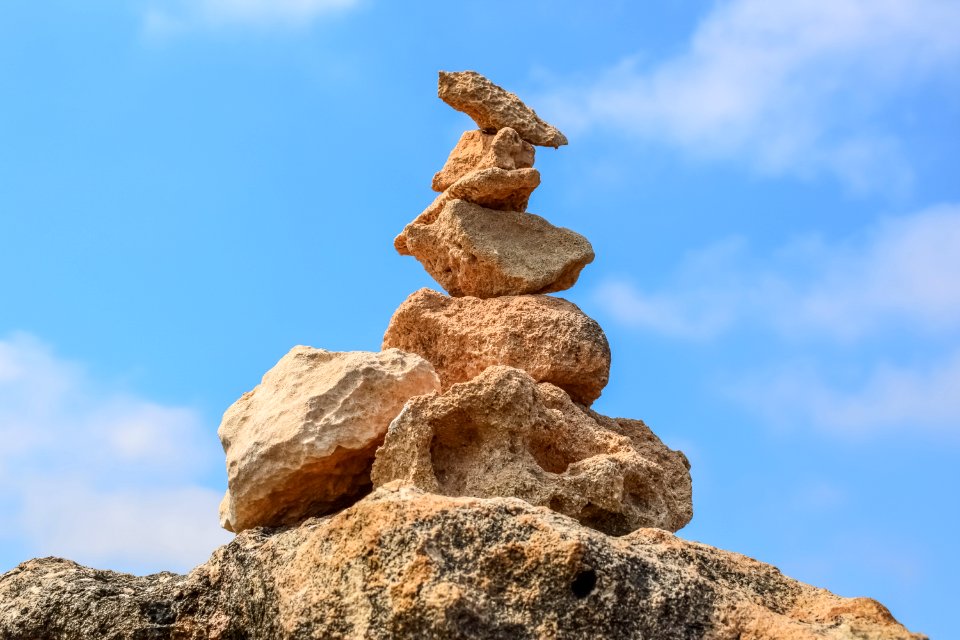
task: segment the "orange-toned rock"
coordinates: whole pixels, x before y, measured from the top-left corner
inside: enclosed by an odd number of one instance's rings
[[[503,89],[475,71],[451,72],[440,71],[439,75],[438,94],[441,99],[453,108],[470,116],[481,130],[493,132],[506,127],[514,128],[523,139],[535,145],[555,147],[568,144],[567,138],[557,129],[540,118],[514,94]]]
[[[687,457],[666,447],[642,421],[610,419],[575,404],[564,391],[550,383],[537,383],[527,374],[515,368],[498,366],[489,368],[470,381],[454,385],[443,394],[412,398],[390,425],[383,445],[377,452],[371,477],[376,487],[398,479],[428,492],[451,496],[518,497],[534,505],[545,506],[578,520],[581,524],[614,535],[622,535],[644,526],[676,531],[688,523],[692,516],[691,482]]]
[[[590,243],[582,236],[568,229],[553,226],[540,216],[528,213],[492,210],[461,200],[449,201],[432,224],[411,223],[403,232],[407,251],[419,260],[430,275],[452,296],[490,297],[561,291],[573,286],[584,266],[593,260],[594,254]]]
[[[235,533],[251,527],[289,524],[347,506],[371,489],[369,474],[376,448],[381,444],[388,425],[410,397],[437,391],[440,383],[431,365],[419,356],[392,349],[380,353],[358,352],[333,352],[298,345],[263,376],[261,384],[245,394],[226,411],[218,432],[226,454],[229,489],[220,507],[221,525]]]
[[[433,176],[432,189],[441,193],[462,177],[475,170],[495,167],[509,170],[533,167],[535,156],[535,147],[522,139],[516,131],[508,127],[501,129],[494,134],[489,134],[479,130],[472,130],[464,133],[455,147],[451,152],[443,168]]]
[[[681,539],[661,529],[642,528],[622,537],[612,537],[580,525],[572,519],[514,498],[487,499],[433,495],[395,483],[382,487],[344,511],[288,528],[248,530],[213,553],[209,560],[184,576],[165,572],[142,577],[87,568],[65,560],[48,557],[27,562],[0,577],[0,639],[57,638],[83,640],[138,638],[294,640],[302,638],[391,640],[401,638],[451,638],[531,640],[601,638],[607,640],[926,640],[902,627],[882,604],[868,598],[844,598],[786,577],[774,567],[732,552]]]
[[[527,371],[537,382],[550,382],[563,389],[577,402],[588,405],[598,398],[609,377],[610,351],[607,340],[600,326],[569,301],[545,295],[508,296],[486,299],[471,297],[454,298],[423,288],[409,296],[394,313],[384,337],[383,349],[396,348],[420,355],[432,363],[445,390],[455,383],[468,381],[492,365],[504,365]]]
[[[540,183],[540,174],[536,169],[530,168],[510,170],[493,167],[471,172],[458,180],[432,202],[411,224],[432,224],[449,201],[457,199],[461,199],[487,208],[504,211],[525,211],[531,194]],[[394,239],[394,246],[400,255],[410,255],[406,245],[405,230]]]

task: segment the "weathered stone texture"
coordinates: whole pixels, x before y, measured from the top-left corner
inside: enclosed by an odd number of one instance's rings
[[[438,94],[441,99],[453,108],[470,116],[481,130],[493,132],[506,127],[516,130],[523,139],[535,145],[553,147],[557,147],[568,144],[567,138],[558,130],[538,117],[534,110],[527,106],[514,94],[505,90],[475,71],[451,72],[441,71],[439,75]]]
[[[469,382],[454,385],[443,394],[411,399],[389,427],[383,446],[378,450],[371,477],[376,487],[399,479],[429,492],[452,496],[497,497],[510,496],[569,515],[582,524],[613,535],[622,535],[641,527],[656,527],[676,532],[692,518],[690,467],[684,455],[667,448],[642,422],[607,418],[576,405],[563,390],[549,383],[536,383],[529,375],[515,368],[491,367]]]
[[[383,349],[396,348],[420,355],[432,363],[445,391],[453,384],[470,380],[492,365],[505,365],[524,370],[539,382],[550,382],[563,389],[577,402],[588,405],[598,398],[609,377],[610,351],[608,342],[600,326],[569,301],[545,295],[508,296],[486,299],[470,297],[455,298],[424,288],[410,295],[394,313],[384,337]]]
[[[487,168],[470,173],[461,178],[445,191],[437,196],[433,202],[410,223],[422,225],[433,223],[450,201],[461,199],[487,208],[504,211],[525,212],[531,194],[540,183],[540,173],[533,168],[510,170],[495,168]],[[406,244],[406,228],[394,239],[394,246],[400,255],[411,255]]]
[[[227,456],[228,490],[220,509],[221,524],[230,531],[240,531],[251,527],[289,524],[347,506],[371,489],[369,474],[376,448],[380,445],[388,425],[410,397],[437,391],[440,383],[431,365],[419,356],[392,349],[380,353],[358,352],[333,352],[298,345],[263,376],[261,384],[243,396],[226,411],[218,432]]]
[[[429,274],[451,295],[487,298],[498,296],[556,292],[572,287],[584,266],[594,259],[594,251],[586,238],[568,229],[553,226],[542,217],[528,213],[490,210],[461,200],[449,201],[432,224],[413,223],[404,230],[407,250],[421,263]]]
[[[33,560],[0,577],[0,640],[88,640],[161,638],[184,640],[264,640],[432,638],[541,639],[774,640],[924,640],[902,627],[880,603],[864,598],[845,599],[787,578],[775,568],[733,553],[683,540],[659,529],[641,529],[617,539],[583,527],[569,518],[514,498],[449,498],[389,484],[339,514],[308,520],[295,528],[245,531],[186,576],[163,574],[141,577],[93,570],[56,558]]]
[[[469,173],[480,169],[495,168],[510,170],[534,167],[535,147],[522,139],[516,131],[510,128],[502,128],[494,134],[489,134],[479,130],[465,131],[456,146],[451,152],[443,168],[433,176],[432,189],[441,192]]]

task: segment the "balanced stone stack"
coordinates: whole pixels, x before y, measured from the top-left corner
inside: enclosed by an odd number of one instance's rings
[[[642,421],[607,418],[588,409],[608,382],[611,349],[600,326],[569,301],[543,294],[573,287],[583,267],[595,258],[587,239],[524,210],[541,177],[534,166],[534,145],[560,146],[567,139],[517,98],[475,72],[440,73],[440,98],[473,118],[481,129],[465,132],[432,183],[440,196],[395,239],[398,252],[415,256],[450,295],[426,289],[415,292],[398,309],[389,323],[380,353],[335,353],[297,346],[249,393],[227,410],[219,432],[227,457],[229,489],[221,506],[221,525],[232,531],[289,524],[342,509],[376,488],[396,481],[434,494],[484,498],[513,497],[557,511],[607,534],[622,535],[644,526],[676,531],[692,519],[690,468],[684,454],[667,449]]]
[[[560,147],[568,140],[514,96],[474,72],[440,73],[440,98],[472,118],[480,129],[465,132],[432,183],[439,196],[395,239],[398,252],[416,257],[449,295],[422,288],[403,302],[390,321],[380,352],[335,352],[296,346],[226,412],[218,432],[226,453],[228,489],[220,508],[221,524],[239,535],[184,577],[165,573],[142,577],[93,570],[54,557],[29,561],[0,577],[0,640],[47,638],[307,639],[312,638],[484,638],[832,639],[923,640],[900,626],[881,604],[865,598],[846,599],[787,578],[772,566],[668,534],[692,519],[690,466],[682,453],[668,449],[640,420],[607,418],[590,409],[609,379],[610,349],[601,327],[571,302],[543,294],[568,290],[595,255],[587,239],[525,210],[541,178],[534,165],[534,145]]]
[[[640,421],[609,419],[588,409],[608,382],[611,350],[600,326],[569,301],[543,294],[571,288],[595,255],[588,239],[525,210],[531,193],[541,182],[534,165],[535,145],[556,147],[567,144],[567,138],[516,97],[475,72],[440,73],[439,97],[452,107],[469,115],[480,129],[465,132],[431,185],[441,194],[401,232],[393,244],[401,254],[414,256],[450,296],[424,288],[410,296],[392,316],[382,346],[417,354],[432,363],[440,379],[441,395],[413,398],[389,428],[372,470],[373,485],[399,480],[433,493],[482,497],[518,497],[578,519],[580,523],[617,536],[650,525],[675,532],[692,518],[690,467],[683,453],[671,451]]]

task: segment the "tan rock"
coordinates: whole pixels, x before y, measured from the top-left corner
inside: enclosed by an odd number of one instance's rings
[[[577,402],[588,405],[597,398],[608,381],[610,362],[610,349],[602,328],[575,305],[563,299],[542,295],[509,296],[486,299],[470,297],[455,298],[424,288],[410,295],[393,314],[383,340],[383,349],[394,347],[421,355],[434,365],[445,391],[453,384],[470,380],[490,366],[505,365],[524,370],[539,382],[550,382],[563,389]]]
[[[432,224],[449,201],[457,199],[461,199],[490,209],[516,211],[521,212],[525,211],[531,194],[540,183],[540,173],[534,168],[507,170],[495,167],[475,171],[462,177],[436,198],[411,224]],[[394,246],[400,255],[411,255],[406,245],[406,236],[404,231],[394,239]]]
[[[498,296],[556,292],[572,287],[584,266],[593,260],[594,254],[590,243],[582,236],[568,229],[553,226],[540,216],[528,213],[491,210],[459,199],[448,202],[433,224],[411,223],[404,231],[406,250],[421,262],[429,274],[451,295],[486,298]]]
[[[450,498],[389,484],[344,511],[291,528],[245,531],[186,576],[162,573],[142,577],[90,569],[55,557],[28,561],[0,577],[0,639],[67,638],[78,640],[113,638],[176,638],[180,640],[221,640],[252,637],[259,640],[437,638],[579,640],[583,638],[681,640],[926,640],[902,627],[882,604],[866,598],[844,598],[785,577],[774,567],[740,555],[682,539],[659,529],[641,529],[617,539],[587,528],[566,517],[517,499]]]
[[[509,170],[533,167],[535,156],[535,147],[522,139],[515,130],[508,127],[501,129],[494,134],[489,134],[479,130],[473,130],[465,132],[449,156],[443,168],[435,174],[432,183],[432,189],[441,193],[462,177],[475,170],[495,167]]]
[[[527,374],[513,367],[491,367],[469,382],[454,385],[443,394],[412,398],[389,427],[384,443],[377,452],[371,478],[377,487],[398,479],[428,492],[451,496],[517,497],[537,506],[545,506],[578,520],[582,524],[612,535],[623,535],[644,526],[676,531],[686,525],[692,517],[691,480],[686,456],[667,448],[642,421],[610,419],[576,405],[564,391],[550,383],[537,383]]]
[[[540,118],[514,94],[496,85],[480,74],[474,71],[452,72],[441,72],[439,73],[438,94],[441,99],[453,108],[470,116],[481,130],[492,132],[507,127],[515,129],[523,139],[535,145],[555,147],[568,144],[567,138],[557,129]]]
[[[440,383],[431,365],[419,356],[392,349],[379,353],[357,352],[333,352],[298,345],[263,376],[261,384],[243,396],[226,411],[218,432],[226,454],[229,489],[220,508],[222,525],[233,532],[253,527],[289,524],[351,504],[371,489],[369,474],[376,448],[381,444],[388,425],[410,397],[436,392]]]

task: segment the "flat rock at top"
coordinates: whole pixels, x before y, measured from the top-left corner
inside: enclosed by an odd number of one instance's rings
[[[390,425],[383,445],[378,449],[371,477],[376,487],[398,480],[431,493],[452,496],[520,498],[534,505],[547,507],[578,520],[581,524],[611,535],[623,535],[645,526],[675,531],[686,525],[692,517],[692,494],[688,460],[682,453],[668,449],[642,421],[610,419],[576,405],[564,391],[550,383],[536,383],[527,373],[510,367],[495,366],[467,382],[454,385],[443,394],[413,398]]]
[[[495,167],[509,170],[533,167],[535,156],[535,147],[522,139],[514,129],[507,127],[501,129],[494,134],[485,133],[479,130],[473,130],[464,132],[441,170],[434,175],[432,185],[434,191],[442,192],[465,175],[475,170]]]
[[[460,199],[491,209],[506,211],[525,211],[531,194],[540,183],[540,174],[535,168],[526,168],[509,170],[496,167],[492,167],[474,171],[463,176],[441,194],[422,212],[417,216],[411,224],[430,224],[435,220],[449,201]],[[394,240],[394,246],[400,255],[411,255],[407,249],[405,232],[401,232]]]
[[[508,127],[517,131],[523,139],[535,145],[553,147],[555,148],[568,143],[567,138],[558,130],[538,117],[534,110],[527,106],[514,94],[503,89],[475,71],[449,72],[439,71],[438,94],[441,99],[453,108],[470,116],[481,130],[492,132]]]
[[[538,382],[550,382],[563,389],[577,402],[588,405],[598,398],[609,377],[610,347],[600,325],[569,301],[545,295],[508,296],[485,299],[466,297],[453,298],[425,288],[413,293],[400,306],[391,319],[383,340],[383,348],[397,348],[420,355],[432,363],[440,378],[443,391],[455,383],[468,381],[494,365],[504,365],[524,370]]]
[[[498,296],[557,292],[573,287],[584,266],[594,260],[594,253],[588,239],[570,230],[554,226],[541,217],[530,213],[491,210],[462,200],[450,200],[432,224],[411,223],[404,231],[406,248],[450,295],[486,298]]]
[[[279,526],[348,506],[371,489],[369,474],[376,448],[381,444],[388,425],[410,397],[439,390],[439,380],[430,363],[419,356],[391,348],[382,352],[335,352],[301,346],[295,347],[264,375],[261,383],[226,410],[218,432],[226,454],[228,490],[220,509],[221,525],[234,532],[257,526]]]
[[[433,495],[394,483],[379,489],[342,512],[290,528],[245,530],[187,575],[160,573],[142,577],[90,569],[64,559],[46,558],[27,561],[0,577],[0,637],[4,640],[51,639],[90,640],[148,638],[187,640],[255,640],[439,638],[489,640],[579,640],[591,637],[612,640],[925,640],[925,636],[908,632],[878,601],[867,598],[844,598],[788,578],[776,568],[741,555],[682,539],[660,529],[643,528],[617,538],[581,526],[570,518],[511,497],[487,499]]]

